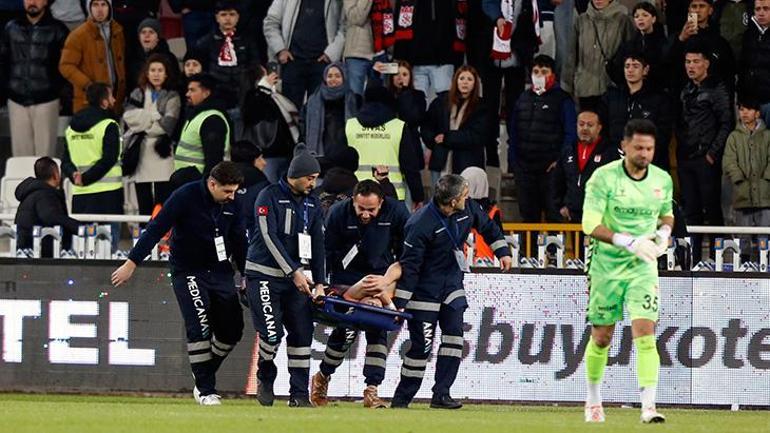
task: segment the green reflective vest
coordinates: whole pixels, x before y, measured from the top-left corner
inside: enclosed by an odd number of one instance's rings
[[[199,172],[203,173],[205,165],[205,161],[202,142],[200,133],[200,129],[205,120],[212,116],[218,116],[224,121],[227,128],[227,132],[225,138],[225,155],[228,152],[230,139],[230,127],[224,115],[218,110],[211,109],[202,112],[198,114],[192,119],[186,122],[183,128],[175,155],[174,165],[176,170],[190,166],[196,167]]]
[[[345,129],[348,145],[357,150],[359,157],[359,165],[355,174],[358,180],[373,179],[372,167],[382,165],[389,166],[389,179],[394,186],[399,200],[404,200],[406,193],[404,181],[399,162],[399,150],[405,123],[398,119],[393,119],[382,125],[371,127],[363,127],[356,117],[346,121]]]
[[[107,127],[112,124],[118,125],[114,119],[104,119],[85,132],[76,132],[69,126],[65,132],[68,151],[72,162],[80,173],[87,172],[103,155],[103,141]],[[89,185],[83,186],[73,185],[73,195],[90,194],[116,190],[123,188],[122,177],[122,171],[118,161],[101,179]]]

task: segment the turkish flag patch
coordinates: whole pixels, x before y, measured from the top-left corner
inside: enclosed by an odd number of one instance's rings
[[[268,214],[268,207],[266,206],[259,206],[257,209],[257,211],[258,215],[263,216],[269,215]]]

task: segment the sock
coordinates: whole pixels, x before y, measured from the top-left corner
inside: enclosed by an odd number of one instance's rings
[[[636,363],[638,386],[639,384],[642,408],[655,408],[656,389],[658,380],[660,360],[656,345],[656,340],[654,335],[647,335],[633,340],[637,352]]]
[[[586,375],[588,392],[587,405],[597,405],[602,403],[601,393],[600,390],[604,372],[607,363],[609,347],[601,348],[594,342],[592,337],[586,346],[585,357]]]

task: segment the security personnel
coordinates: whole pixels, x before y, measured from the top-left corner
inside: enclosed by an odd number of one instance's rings
[[[73,183],[73,196],[72,209],[73,213],[109,214],[123,214],[123,194],[122,171],[118,161],[121,143],[119,126],[111,110],[115,103],[111,87],[103,83],[97,82],[90,85],[86,92],[88,106],[74,115],[65,134],[67,143],[62,162],[62,171]]]
[[[243,274],[246,251],[245,219],[239,213],[240,206],[236,199],[236,191],[244,178],[234,163],[222,162],[214,167],[207,179],[189,183],[177,189],[167,200],[155,219],[151,221],[124,263],[112,275],[112,282],[116,287],[129,280],[137,267],[166,232],[173,228],[171,241],[170,262],[173,288],[185,322],[188,354],[195,382],[194,396],[200,405],[219,405],[221,397],[216,394],[215,374],[222,362],[242,336],[243,318],[236,288],[233,283],[234,277],[231,259]]]
[[[393,283],[391,273],[386,272],[402,251],[404,226],[409,217],[409,213],[403,204],[393,198],[385,197],[378,182],[371,180],[362,180],[355,186],[352,197],[332,205],[326,220],[325,244],[327,265],[331,274],[331,286],[351,286],[369,275],[382,275],[378,284],[384,288]],[[342,363],[345,355],[359,333],[341,326],[334,329],[327,342],[327,347],[318,373],[313,376],[311,383],[311,401],[317,406],[327,405],[327,387],[332,374]],[[363,374],[367,385],[363,394],[365,407],[376,408],[385,407],[385,403],[377,396],[377,388],[384,379],[387,350],[387,333],[383,331],[367,331],[366,335],[367,345]]]
[[[186,120],[183,126],[174,158],[175,171],[171,177],[171,184],[175,187],[207,175],[213,166],[222,161],[230,143],[230,127],[228,118],[212,95],[213,90],[216,84],[211,76],[204,74],[192,75],[189,81],[186,95],[188,104]]]
[[[434,197],[430,204],[417,211],[409,220],[405,228],[404,250],[400,260],[402,272],[394,302],[397,308],[404,308],[414,316],[408,323],[411,346],[404,357],[401,373],[401,378],[393,397],[391,407],[406,408],[419,390],[432,347],[437,321],[441,329],[441,338],[436,365],[435,383],[431,403],[431,408],[458,409],[463,405],[450,396],[450,388],[456,377],[462,357],[463,347],[463,315],[467,302],[463,286],[463,276],[469,269],[462,250],[471,228],[476,228],[485,238],[492,241],[490,245],[499,259],[503,270],[509,270],[511,266],[510,251],[497,224],[490,220],[478,204],[472,201],[466,206],[469,190],[467,181],[459,175],[445,175],[437,182]]]
[[[312,407],[308,392],[311,346],[314,329],[311,308],[311,295],[322,291],[326,280],[323,223],[323,212],[318,199],[310,194],[320,173],[320,166],[315,157],[307,152],[303,143],[295,146],[295,155],[290,163],[286,178],[263,189],[259,194],[255,203],[256,225],[254,236],[250,238],[246,268],[248,298],[255,328],[259,336],[259,355],[257,377],[257,400],[264,406],[272,406],[274,399],[273,385],[277,374],[274,358],[286,327],[288,366],[290,378],[290,407]]]
[[[424,200],[424,191],[421,180],[419,164],[421,156],[414,153],[416,146],[412,143],[413,135],[408,132],[404,122],[396,118],[395,103],[390,93],[380,85],[373,85],[366,89],[363,104],[357,116],[346,121],[345,134],[347,145],[355,149],[359,156],[359,166],[355,173],[358,180],[374,179],[374,169],[386,167],[390,182],[394,185],[399,200],[405,200],[408,185],[412,201],[418,204]]]

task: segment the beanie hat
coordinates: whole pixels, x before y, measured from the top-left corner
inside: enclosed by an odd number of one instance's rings
[[[145,28],[151,28],[158,36],[160,39],[162,36],[162,29],[160,21],[154,18],[148,17],[141,21],[136,31],[139,33]]]
[[[290,163],[286,177],[295,179],[300,178],[314,174],[319,174],[321,170],[319,162],[307,149],[304,143],[300,143],[296,145],[294,152],[294,156]]]

